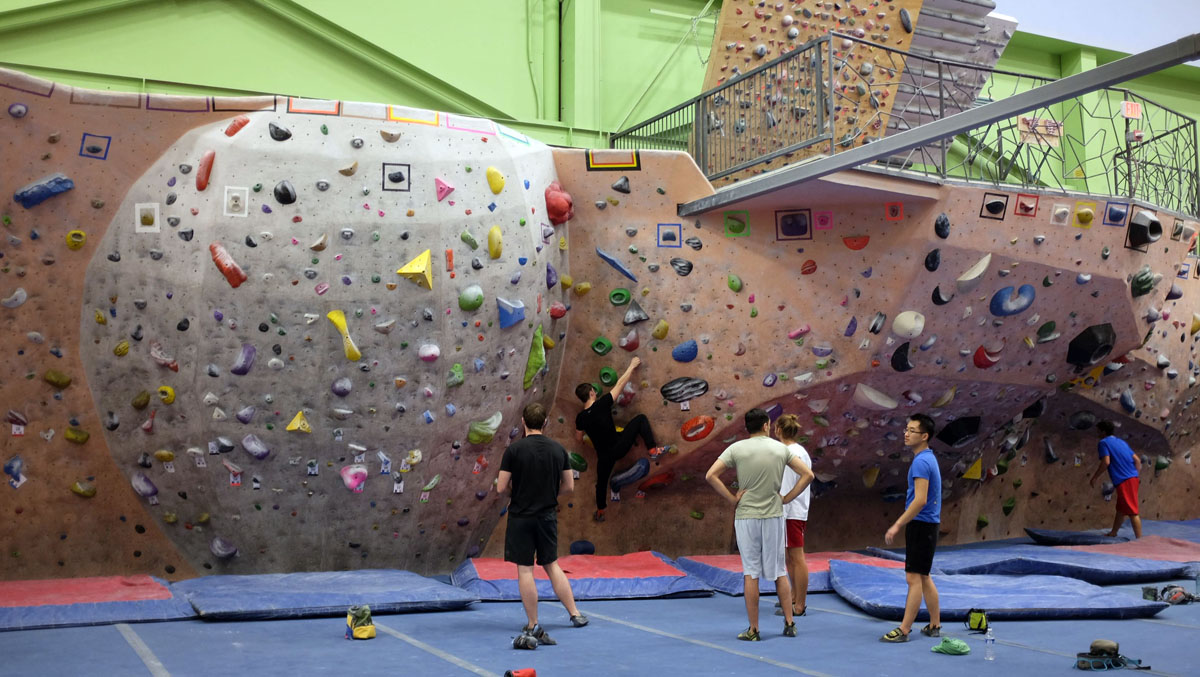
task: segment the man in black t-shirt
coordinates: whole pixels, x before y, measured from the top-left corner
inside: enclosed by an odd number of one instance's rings
[[[641,414],[634,417],[619,434],[616,428],[612,415],[615,399],[620,396],[635,370],[641,363],[639,357],[634,357],[611,391],[601,396],[590,383],[580,383],[574,391],[585,407],[576,417],[577,440],[581,441],[585,432],[590,439],[597,454],[596,500],[597,509],[594,515],[595,521],[605,521],[604,512],[607,505],[607,486],[615,464],[629,452],[638,437],[642,439],[652,459],[657,459],[667,448],[657,446],[648,418]]]
[[[504,452],[496,485],[499,494],[511,489],[505,543],[505,560],[517,565],[519,590],[528,621],[521,634],[514,641],[514,648],[534,649],[540,644],[556,644],[538,623],[538,596],[533,570],[535,563],[543,567],[557,596],[569,613],[572,624],[576,627],[586,626],[589,620],[578,611],[568,579],[557,562],[557,517],[558,495],[572,493],[574,486],[573,474],[565,448],[542,433],[547,416],[546,410],[541,404],[531,403],[523,409],[524,437],[511,445]]]

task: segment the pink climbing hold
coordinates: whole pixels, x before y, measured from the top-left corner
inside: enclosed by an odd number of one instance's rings
[[[619,341],[618,345],[623,349],[631,352],[637,349],[640,344],[639,336],[636,328],[633,328],[623,337]]]
[[[358,464],[353,464],[341,468],[340,474],[346,487],[355,493],[362,493],[368,474],[368,470],[364,465]]]
[[[795,339],[800,337],[808,333],[812,330],[809,324],[806,324],[797,328],[788,333],[788,339]]]
[[[440,178],[435,178],[436,198],[440,202],[454,191],[456,188]]]

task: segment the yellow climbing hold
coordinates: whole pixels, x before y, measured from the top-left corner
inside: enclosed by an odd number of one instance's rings
[[[963,479],[982,480],[982,458],[979,458],[970,466],[962,476]]]
[[[209,513],[203,512],[199,514],[194,522],[201,525],[209,523],[211,517]]]
[[[115,356],[122,357],[128,354],[130,347],[130,343],[126,340],[121,340],[113,349],[113,353]]]
[[[554,348],[556,344],[554,340],[547,335],[543,334],[543,344],[544,348],[548,350]]]
[[[97,309],[94,314],[95,322],[100,325],[107,325],[107,319],[105,315],[102,311]]]
[[[567,242],[564,236],[560,236],[559,242],[558,246],[561,251],[566,251],[568,247]]]
[[[87,442],[90,437],[88,432],[78,428],[72,427],[68,427],[64,435],[65,439],[70,442],[81,445]]]
[[[653,329],[651,333],[655,339],[662,340],[667,337],[669,330],[669,324],[664,320],[660,319]]]
[[[303,413],[303,411],[299,411],[296,415],[286,427],[286,431],[298,431],[306,433],[311,433],[312,429],[309,423]]]
[[[952,386],[935,401],[931,407],[938,408],[948,405],[954,400],[957,390],[957,386]]]
[[[502,233],[499,225],[493,225],[488,233],[488,248],[489,254],[492,259],[496,259],[500,258],[502,251]]]
[[[154,458],[159,461],[165,463],[175,461],[175,455],[171,450],[161,449],[154,452]]]
[[[427,289],[432,290],[432,275],[431,250],[427,249],[395,272],[421,287]]]
[[[575,293],[580,296],[586,295],[591,289],[592,285],[588,282],[582,282],[575,284],[574,289]]]
[[[876,482],[880,471],[879,467],[870,467],[863,471],[862,478],[863,483],[866,488],[872,488]]]
[[[157,393],[160,399],[163,403],[168,405],[173,403],[176,397],[175,392],[171,386],[161,386],[157,389]]]
[[[343,341],[343,348],[345,356],[349,361],[356,362],[361,359],[362,355],[361,351],[357,348],[349,334],[344,312],[340,310],[334,310],[327,313],[327,318],[334,324],[341,336]]]
[[[1193,313],[1190,328],[1190,334],[1195,335],[1200,329],[1200,313]]]
[[[44,372],[44,380],[55,388],[64,389],[70,385],[72,381],[71,377],[58,370],[51,369]]]
[[[572,276],[568,275],[560,275],[560,284],[562,289],[566,290],[570,289],[573,285],[573,280]]]
[[[503,189],[505,185],[505,178],[504,174],[494,167],[489,167],[486,171],[486,176],[488,184],[493,194],[499,194]]]
[[[80,249],[85,245],[87,237],[85,232],[81,230],[70,230],[65,237],[67,247],[72,251],[76,251]]]
[[[164,522],[168,524],[174,524],[178,522],[178,517],[176,513],[172,512],[165,512],[163,516]]]
[[[94,497],[96,493],[96,488],[92,483],[84,481],[85,482],[76,481],[71,486],[71,491],[80,497],[89,498]]]

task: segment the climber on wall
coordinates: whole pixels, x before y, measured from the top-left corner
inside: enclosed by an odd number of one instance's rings
[[[666,447],[657,447],[649,419],[642,413],[631,419],[621,432],[617,432],[612,413],[616,399],[628,384],[633,372],[642,362],[635,356],[610,392],[601,395],[591,383],[580,383],[575,390],[576,395],[585,406],[576,419],[576,439],[581,442],[585,432],[595,448],[597,456],[596,499],[597,508],[593,518],[599,522],[604,521],[607,504],[606,489],[616,462],[627,455],[638,437],[642,438],[651,459],[657,459],[666,451]]]
[[[1142,526],[1138,508],[1141,459],[1124,440],[1114,435],[1115,427],[1111,421],[1106,420],[1097,423],[1096,428],[1101,437],[1097,446],[1100,462],[1089,483],[1094,486],[1100,475],[1107,469],[1116,495],[1116,506],[1113,527],[1107,536],[1116,537],[1125,517],[1129,515],[1135,538],[1141,538]]]

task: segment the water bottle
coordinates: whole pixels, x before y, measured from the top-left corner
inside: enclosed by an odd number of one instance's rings
[[[992,629],[990,623],[985,636],[985,652],[984,659],[990,661],[995,661],[995,637]]]

